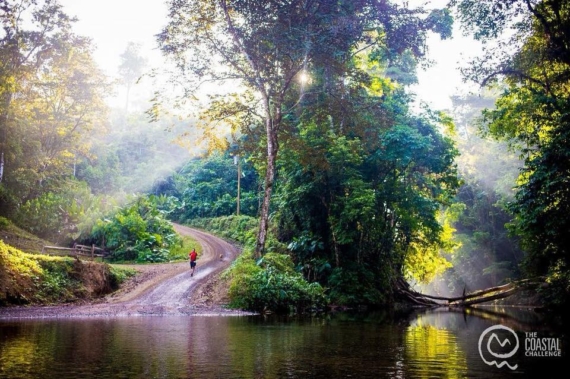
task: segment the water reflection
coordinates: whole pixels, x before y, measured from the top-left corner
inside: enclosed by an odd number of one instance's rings
[[[487,366],[478,354],[477,343],[481,332],[497,320],[461,313],[438,310],[401,315],[384,313],[364,314],[338,314],[325,317],[287,319],[275,317],[248,316],[232,317],[177,316],[92,319],[0,321],[0,378],[266,378],[447,378],[530,377],[540,371],[544,375],[545,361],[549,367],[561,369],[564,358],[533,359],[517,356],[520,369],[511,372]],[[515,329],[521,334],[525,329]]]
[[[414,370],[414,377],[423,378],[433,377],[436,366],[438,377],[453,378],[465,377],[467,373],[467,360],[465,354],[462,350],[457,342],[455,335],[450,331],[446,329],[440,329],[432,325],[427,324],[423,325],[421,322],[407,328],[405,342],[406,359]]]

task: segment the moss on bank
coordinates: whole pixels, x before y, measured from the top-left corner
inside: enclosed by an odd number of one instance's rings
[[[102,263],[83,261],[67,257],[55,257],[25,253],[7,244],[0,240],[0,305],[48,304],[68,302],[96,298],[116,290],[121,282],[130,276],[134,275],[135,271],[126,269],[118,268]]]

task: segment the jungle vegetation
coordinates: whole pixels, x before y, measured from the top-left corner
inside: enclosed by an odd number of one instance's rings
[[[127,45],[118,72],[128,93],[123,109],[111,109],[104,101],[113,85],[95,66],[90,40],[73,32],[74,21],[55,0],[5,1],[1,3],[0,66],[0,215],[32,233],[63,245],[86,241],[107,246],[115,259],[154,262],[169,260],[169,252],[179,244],[168,221],[226,227],[218,228],[244,243],[247,251],[228,275],[236,282],[235,303],[261,309],[271,297],[298,299],[271,305],[282,310],[324,304],[323,296],[338,304],[376,306],[394,302],[394,283],[400,278],[433,291],[452,293],[494,285],[522,277],[542,277],[552,285],[548,300],[561,305],[569,298],[568,247],[564,239],[569,208],[568,105],[570,8],[563,0],[453,0],[446,9],[427,10],[385,0],[331,1],[230,1],[170,0],[167,24],[156,38],[161,51],[177,67],[171,84],[177,89],[156,94],[152,103],[128,107],[146,63],[135,44]],[[465,78],[481,84],[482,93],[453,97],[454,107],[446,113],[427,108],[417,111],[407,87],[416,81],[417,65],[428,64],[427,36],[434,33],[441,38],[452,38],[453,14],[467,32],[489,45],[485,56],[465,66]],[[210,93],[195,117],[165,109],[171,100],[181,109],[195,105],[205,82],[233,91]],[[299,290],[293,294],[282,290],[287,284]],[[181,95],[167,100],[168,93]]]

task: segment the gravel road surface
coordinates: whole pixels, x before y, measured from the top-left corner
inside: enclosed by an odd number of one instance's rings
[[[239,249],[226,241],[201,231],[180,225],[173,224],[178,234],[193,236],[202,246],[203,250],[197,261],[196,273],[191,277],[189,262],[143,265],[133,265],[140,273],[122,285],[121,289],[103,298],[87,304],[79,305],[74,304],[68,305],[0,308],[0,319],[27,318],[109,317],[141,316],[150,315],[231,315],[248,314],[245,312],[227,309],[222,304],[200,301],[198,297],[203,298],[205,289],[211,292],[216,278],[239,254]]]

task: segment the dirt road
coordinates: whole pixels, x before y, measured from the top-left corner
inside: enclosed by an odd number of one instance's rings
[[[180,315],[203,314],[243,314],[244,312],[226,309],[220,304],[203,301],[205,291],[215,291],[215,284],[218,274],[230,264],[237,256],[239,252],[238,248],[225,241],[201,231],[180,225],[174,224],[176,231],[182,235],[189,235],[196,239],[202,246],[203,250],[197,261],[197,265],[194,277],[190,276],[189,262],[132,266],[137,268],[140,272],[137,276],[128,282],[118,291],[94,303],[83,305],[67,305],[32,307],[18,307],[0,308],[0,319],[7,318],[57,318],[80,317],[113,317],[145,315]]]

